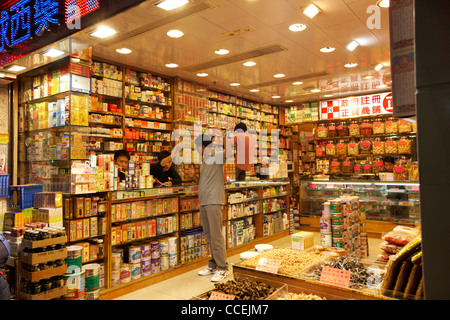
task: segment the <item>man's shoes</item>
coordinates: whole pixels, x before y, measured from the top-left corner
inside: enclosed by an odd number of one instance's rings
[[[206,276],[209,275],[214,274],[215,270],[216,269],[211,268],[207,266],[207,267],[203,268],[205,269],[199,271],[198,274],[198,275],[202,276]]]
[[[212,282],[219,282],[225,279],[229,274],[228,270],[217,270],[214,274],[214,275],[211,279]]]

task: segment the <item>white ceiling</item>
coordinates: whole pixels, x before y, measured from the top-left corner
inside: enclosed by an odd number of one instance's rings
[[[195,81],[228,92],[277,104],[292,99],[297,103],[322,99],[324,94],[345,95],[379,91],[374,85],[384,81],[390,87],[389,21],[388,9],[380,8],[381,29],[369,30],[366,21],[372,15],[366,11],[379,0],[192,0],[183,7],[167,12],[155,6],[155,0],[148,0],[140,5],[76,34],[73,38],[91,45],[95,56],[164,75],[173,76]],[[269,54],[251,59],[257,66],[247,67],[242,65],[245,60],[200,70],[209,74],[207,78],[200,78],[193,72],[183,69],[222,58],[213,52],[223,47],[231,51],[226,57],[274,45],[284,47],[284,51]],[[88,34],[98,25],[108,25],[118,32],[112,37],[102,40],[93,37]],[[313,19],[307,18],[301,10],[313,1],[322,11]],[[286,73],[285,83],[262,86],[260,85],[278,80],[272,76],[277,73]],[[225,33],[249,26],[252,31],[231,38]],[[287,28],[294,23],[305,23],[308,29],[300,32],[292,32]],[[178,29],[184,32],[184,36],[177,39],[169,38],[165,33],[171,29]],[[357,40],[362,45],[352,52],[346,50],[346,45],[353,40]],[[115,50],[122,47],[130,48],[133,52],[128,55],[120,55]],[[302,85],[294,86],[288,79],[307,78]],[[332,46],[337,49],[331,53],[323,53],[318,50],[326,46]],[[373,68],[380,62],[388,67],[377,73]],[[347,62],[358,62],[358,67],[350,69],[343,67]],[[314,94],[303,88],[320,87],[322,92]],[[163,65],[170,62],[177,63],[179,67],[171,70]],[[363,80],[362,77],[369,74],[376,77],[371,80]],[[260,93],[250,93],[249,88],[260,88]],[[324,76],[308,78],[313,73],[328,74]],[[240,82],[240,87],[229,87],[231,82]],[[137,29],[147,27],[146,32],[139,33]],[[272,99],[271,95],[280,95],[281,99]]]

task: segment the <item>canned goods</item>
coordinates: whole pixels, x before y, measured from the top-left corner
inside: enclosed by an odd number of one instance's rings
[[[322,206],[322,217],[331,217],[331,211],[330,202],[324,202]]]
[[[332,234],[330,233],[321,232],[320,236],[321,240],[321,245],[327,248],[332,246]]]
[[[332,227],[334,225],[343,225],[343,217],[341,216],[337,216],[333,215],[331,218],[331,223]]]
[[[343,236],[344,230],[343,226],[337,225],[333,225],[332,228],[332,234],[333,238],[342,238]]]
[[[342,212],[341,201],[339,200],[331,200],[330,203],[330,209],[331,213],[340,213]]]
[[[340,248],[344,248],[344,243],[343,238],[333,238],[332,241],[332,246],[335,247]]]
[[[331,218],[323,217],[320,219],[320,232],[329,233],[331,232]]]

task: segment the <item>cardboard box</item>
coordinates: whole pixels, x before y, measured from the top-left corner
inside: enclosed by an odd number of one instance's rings
[[[21,256],[21,261],[25,263],[30,265],[42,263],[47,263],[45,262],[52,261],[61,259],[65,259],[67,256],[67,251],[66,247],[61,249],[48,251],[37,253],[31,253],[22,251]]]
[[[301,231],[291,235],[291,245],[293,250],[305,250],[313,246],[314,244],[314,234],[311,232]]]

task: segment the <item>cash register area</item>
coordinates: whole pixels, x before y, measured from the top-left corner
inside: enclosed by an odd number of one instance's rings
[[[206,265],[208,261],[205,261],[205,266],[189,271],[177,276],[118,297],[113,300],[188,300],[205,292],[214,289],[214,283],[210,281],[212,276],[198,276],[198,271],[203,269]],[[378,246],[384,241],[380,238],[368,238],[368,244],[369,250],[367,260],[372,261],[377,260],[381,250]],[[291,236],[286,237],[266,243],[271,245],[275,248],[287,248],[291,247]],[[233,279],[233,269],[232,265],[241,261],[240,254],[235,254],[227,258],[230,274],[223,282]],[[314,245],[320,245],[320,232],[314,232]]]

